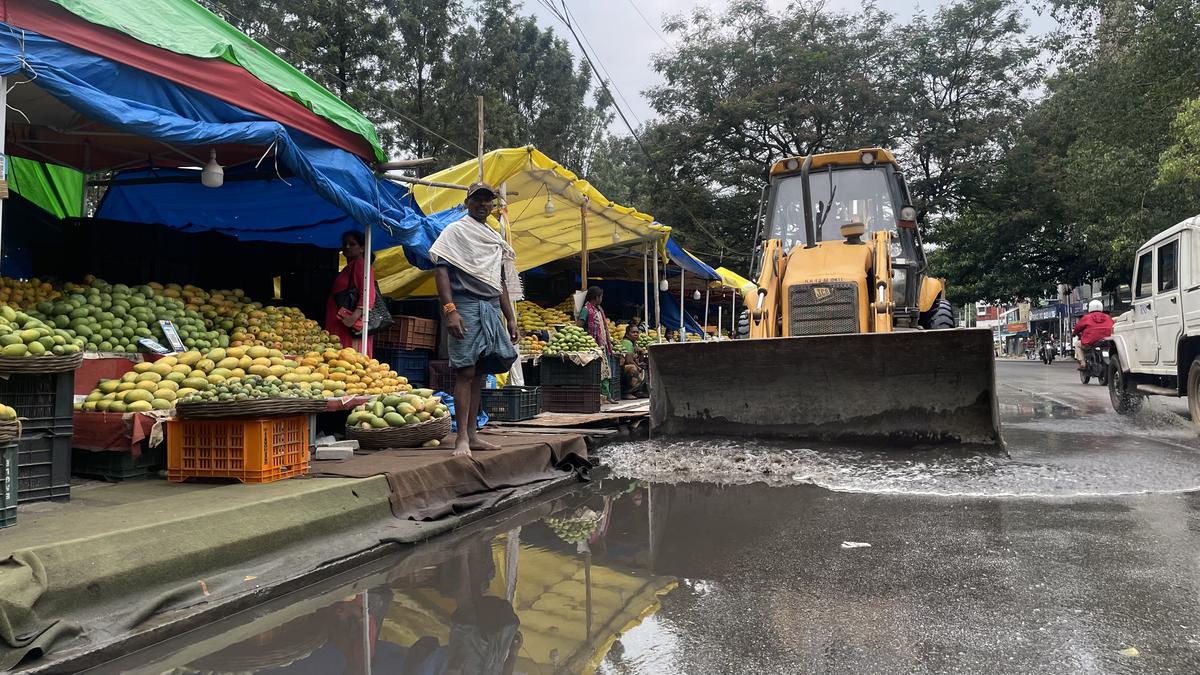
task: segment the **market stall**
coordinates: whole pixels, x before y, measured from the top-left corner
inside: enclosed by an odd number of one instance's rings
[[[4,0],[0,36],[0,110],[7,110],[1,147],[11,159],[11,187],[47,211],[53,226],[3,220],[5,245],[15,233],[32,242],[15,261],[6,249],[4,268],[59,277],[59,282],[3,280],[0,395],[26,421],[18,442],[3,449],[6,492],[0,496],[0,524],[10,524],[18,500],[68,497],[74,419],[83,415],[80,449],[137,458],[140,439],[161,439],[162,421],[190,404],[194,413],[170,439],[174,476],[224,476],[257,483],[292,475],[307,465],[312,413],[357,395],[413,395],[412,386],[386,365],[342,347],[315,322],[293,308],[273,305],[281,275],[258,268],[259,286],[252,297],[231,284],[197,286],[188,282],[225,273],[229,282],[256,257],[233,252],[229,242],[254,241],[337,248],[345,229],[363,230],[379,244],[403,245],[424,227],[424,218],[394,185],[378,180],[373,166],[384,158],[371,123],[336,97],[196,4],[182,0],[151,0],[136,4],[86,1]],[[260,448],[270,465],[246,466],[245,424],[270,424],[273,448]],[[63,216],[86,215],[83,195],[89,187],[109,190],[98,209],[106,219],[57,220]],[[166,260],[171,276],[156,284],[141,266],[147,260]],[[141,239],[164,224],[181,238]],[[215,458],[211,439],[223,435],[223,458]],[[115,284],[82,274],[114,272]],[[429,419],[445,415],[430,405]],[[88,367],[76,372],[86,351]]]

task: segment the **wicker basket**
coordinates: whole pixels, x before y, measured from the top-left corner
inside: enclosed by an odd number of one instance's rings
[[[288,416],[323,412],[327,409],[325,400],[275,398],[206,403],[183,403],[175,405],[179,417],[192,419],[201,418],[207,419]]]
[[[0,421],[0,445],[2,445],[17,441],[21,437],[22,427],[20,420],[13,420],[9,421]]]
[[[431,440],[441,440],[451,432],[452,417],[448,414],[440,418],[434,418],[415,425],[374,429],[365,429],[347,426],[346,433],[348,439],[357,440],[362,449],[385,449],[416,448]]]
[[[67,372],[75,370],[81,365],[83,358],[83,352],[67,355],[31,356],[18,357],[0,356],[0,373],[32,373],[37,374]]]

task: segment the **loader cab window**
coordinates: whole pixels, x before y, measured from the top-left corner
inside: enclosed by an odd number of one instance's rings
[[[883,229],[895,230],[897,226],[892,194],[885,167],[862,168],[852,167],[832,170],[826,169],[813,170],[809,176],[812,211],[818,241],[840,240],[841,225],[857,222],[865,223],[868,234]],[[785,249],[806,243],[804,223],[803,188],[800,175],[794,175],[779,179],[771,199],[769,237],[782,239]]]
[[[1153,266],[1153,251],[1148,251],[1140,255],[1138,259],[1137,269],[1135,283],[1135,299],[1140,299],[1150,297],[1153,293],[1153,282],[1152,278]]]

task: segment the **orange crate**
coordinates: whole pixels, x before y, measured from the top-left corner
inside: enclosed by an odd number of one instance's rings
[[[437,347],[438,325],[436,320],[400,315],[393,315],[393,324],[382,330],[375,337],[376,344],[383,346],[389,346],[409,350],[423,349],[432,350]]]
[[[306,474],[309,467],[309,424],[307,415],[246,420],[236,419],[225,420],[177,419],[169,421],[167,429],[168,453],[168,480],[178,482],[191,478],[233,478],[245,483],[266,483]]]

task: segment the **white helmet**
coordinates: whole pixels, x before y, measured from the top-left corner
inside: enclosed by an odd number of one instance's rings
[[[1098,299],[1094,299],[1089,302],[1088,308],[1088,312],[1100,312],[1104,311],[1104,306],[1102,301]]]

